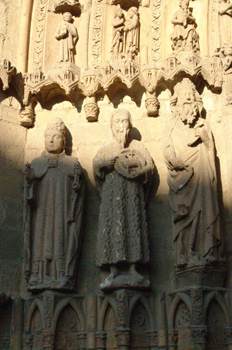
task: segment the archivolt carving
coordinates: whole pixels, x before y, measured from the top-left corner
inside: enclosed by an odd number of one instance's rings
[[[151,11],[151,15],[152,17],[151,24],[152,22],[151,39],[152,60],[155,64],[156,63],[161,61],[161,13],[162,0],[154,0],[153,2],[152,0]]]
[[[94,16],[93,23],[93,39],[92,37],[93,43],[92,47],[93,65],[94,69],[99,69],[101,66],[101,42],[102,34],[103,14],[103,8],[104,0],[96,0],[94,5],[93,7],[94,11],[93,16]]]
[[[33,58],[34,66],[34,70],[39,71],[41,71],[43,67],[43,46],[44,36],[45,24],[47,7],[48,1],[46,0],[38,0],[37,2],[36,15],[36,21],[34,41]]]

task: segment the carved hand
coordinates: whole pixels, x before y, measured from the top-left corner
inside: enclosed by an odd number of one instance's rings
[[[197,129],[196,127],[195,134],[195,135],[200,137],[202,141],[203,142],[207,142],[209,141],[209,137],[207,132],[204,127],[198,127]]]
[[[176,157],[171,157],[169,161],[171,171],[172,170],[182,170],[186,169],[187,171],[188,166],[189,165],[187,165],[180,159]]]

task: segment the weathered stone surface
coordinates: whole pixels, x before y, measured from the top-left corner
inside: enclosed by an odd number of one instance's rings
[[[79,0],[1,0],[0,5],[0,62],[3,69],[0,73],[0,213],[0,292],[12,297],[8,303],[0,306],[0,347],[16,350],[32,350],[73,348],[104,349],[153,348],[208,349],[232,348],[230,299],[232,283],[232,238],[232,206],[231,103],[232,99],[231,6],[229,0],[180,1],[176,0]],[[29,291],[23,273],[23,165],[39,157],[44,148],[44,134],[47,124],[55,117],[62,118],[67,128],[66,154],[79,159],[87,185],[87,189],[82,248],[75,276],[76,284],[71,293],[59,293],[49,289]],[[146,211],[150,255],[149,262],[137,264],[137,272],[150,282],[150,290],[130,289],[133,284],[129,275],[129,265],[119,264],[120,274],[115,280],[115,291],[100,292],[99,285],[109,277],[110,266],[100,270],[96,264],[98,223],[101,203],[94,180],[92,163],[97,151],[113,141],[109,125],[112,111],[127,109],[133,117],[132,138],[145,146],[156,166]],[[220,248],[224,243],[227,272],[221,258],[209,263],[205,248],[210,246],[209,240],[194,250],[199,253],[191,266],[180,267],[175,271],[175,257],[172,231],[173,225],[169,203],[169,187],[167,183],[167,170],[163,157],[163,136],[166,125],[171,123],[175,88],[184,78],[190,79],[195,86],[194,95],[203,101],[202,119],[208,134],[214,137],[215,160],[208,174],[217,173],[217,192],[213,184],[210,195],[204,200],[212,206],[214,194],[218,192],[218,200],[210,214],[220,213],[221,230],[216,230]],[[67,25],[73,29],[70,41],[55,38],[56,30]],[[10,69],[4,69],[4,60],[17,69],[9,77]],[[63,21],[62,16],[66,12],[72,13],[72,23]],[[181,121],[179,130],[185,130],[189,136],[189,129]],[[186,187],[195,179],[196,170]],[[119,171],[125,175],[125,169],[119,166]],[[196,242],[201,242],[198,229]],[[207,170],[206,161],[200,170]],[[57,57],[62,46],[62,58]],[[181,133],[179,141],[183,141],[185,136]],[[217,246],[212,255],[220,252]],[[198,144],[191,148],[198,152]],[[137,208],[131,200],[130,207]],[[59,182],[54,175],[54,183]],[[182,244],[188,247],[189,241]]]

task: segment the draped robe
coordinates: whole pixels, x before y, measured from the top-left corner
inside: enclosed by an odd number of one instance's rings
[[[74,278],[75,269],[80,248],[81,223],[83,204],[83,185],[77,193],[73,188],[74,174],[74,167],[78,167],[82,171],[76,157],[67,156],[64,152],[58,155],[51,155],[45,150],[40,157],[33,160],[31,164],[31,168],[34,174],[34,180],[30,186],[26,186],[25,193],[25,202],[26,206],[25,217],[25,273],[29,279],[36,273],[38,276],[38,283],[32,286],[34,289],[52,288],[57,288],[62,287],[62,281],[60,281],[60,273],[65,278],[71,282]]]

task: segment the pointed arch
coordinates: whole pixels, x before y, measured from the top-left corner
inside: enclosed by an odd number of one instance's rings
[[[65,298],[65,299],[60,301],[56,307],[54,313],[53,321],[52,324],[52,328],[54,332],[56,331],[57,323],[60,315],[65,308],[66,307],[70,305],[73,309],[75,312],[80,323],[80,331],[85,331],[85,319],[83,314],[77,303],[71,298]]]

